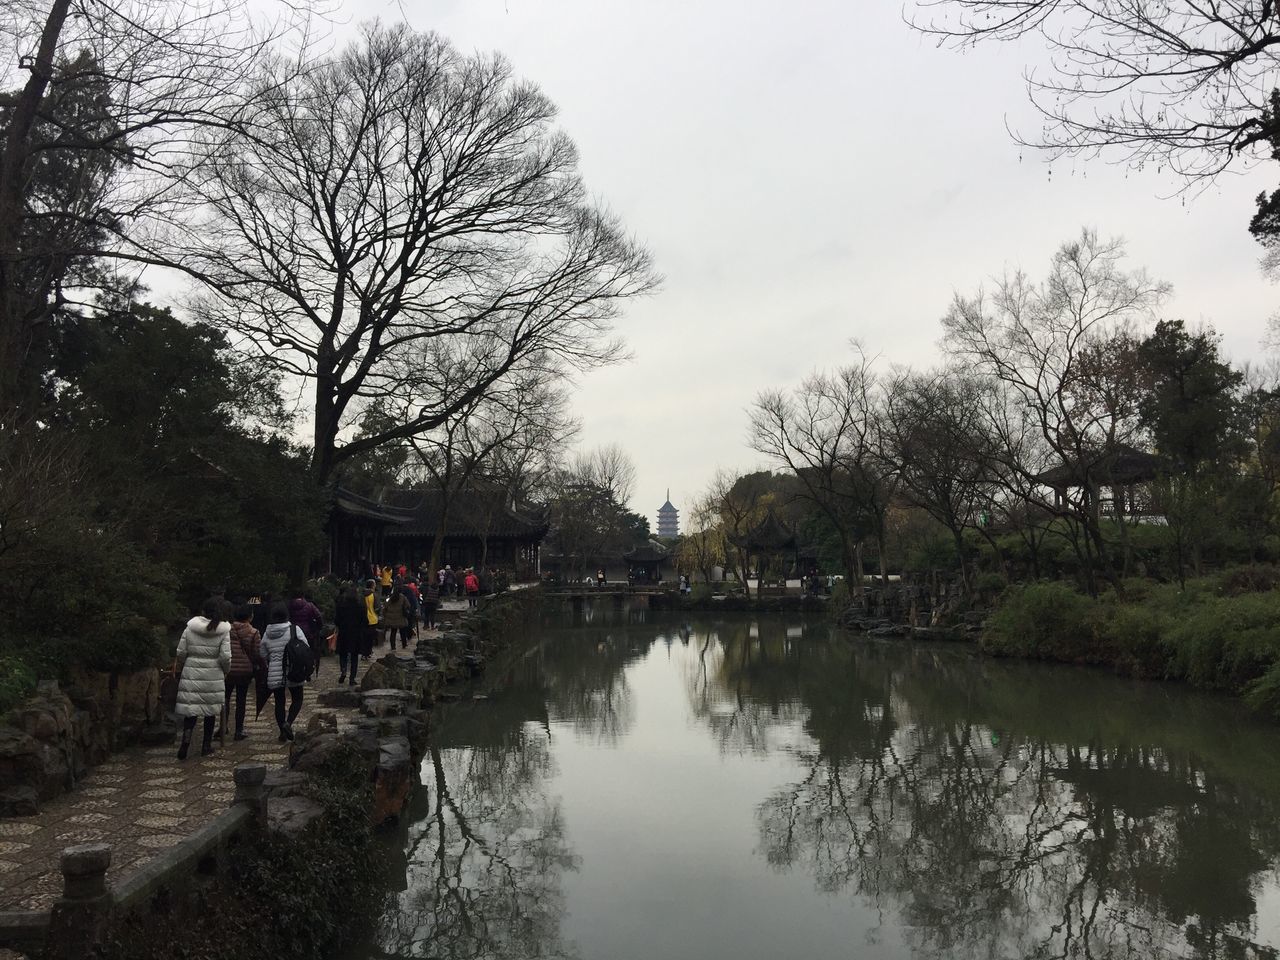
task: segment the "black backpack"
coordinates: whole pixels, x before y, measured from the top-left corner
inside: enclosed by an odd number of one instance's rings
[[[296,625],[291,625],[291,635],[284,652],[283,668],[287,682],[291,684],[299,684],[308,681],[311,677],[313,669],[313,655],[309,644],[305,636],[299,633]]]

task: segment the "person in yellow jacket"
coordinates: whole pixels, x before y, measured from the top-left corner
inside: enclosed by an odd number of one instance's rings
[[[384,565],[381,569],[380,576],[381,592],[381,596],[384,601],[390,596],[393,579],[393,569],[391,565]]]
[[[363,639],[362,655],[363,659],[368,660],[376,643],[379,619],[376,611],[374,586],[376,582],[371,579],[367,583],[365,588],[362,592],[362,596],[367,624]]]

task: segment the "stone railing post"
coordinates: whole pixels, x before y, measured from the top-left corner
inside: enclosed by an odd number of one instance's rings
[[[84,844],[65,848],[59,861],[64,882],[63,896],[52,906],[46,955],[51,960],[76,960],[89,956],[111,916],[114,898],[106,882],[106,874],[112,860],[112,847],[106,844]]]
[[[265,829],[267,821],[267,793],[264,785],[267,771],[266,765],[262,763],[247,763],[238,765],[234,769],[235,792],[232,801],[232,806],[246,805],[252,808],[256,825]]]

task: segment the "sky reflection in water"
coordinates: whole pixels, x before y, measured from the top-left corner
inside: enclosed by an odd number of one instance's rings
[[[490,671],[488,701],[440,710],[396,886],[375,941],[359,957],[534,958],[771,958],[785,955],[873,958],[1173,957],[1256,958],[1280,956],[1280,730],[1247,718],[1234,704],[1164,685],[1132,683],[1090,670],[975,660],[963,650],[876,644],[829,634],[823,623],[767,619],[650,620],[547,630],[535,648]]]

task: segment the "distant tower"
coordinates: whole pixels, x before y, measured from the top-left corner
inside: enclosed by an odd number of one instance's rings
[[[678,518],[679,512],[671,503],[668,489],[666,502],[658,509],[658,536],[662,538],[676,538],[679,534],[679,522]]]

